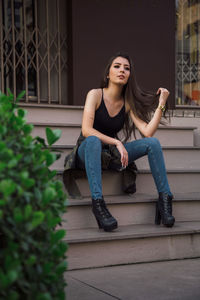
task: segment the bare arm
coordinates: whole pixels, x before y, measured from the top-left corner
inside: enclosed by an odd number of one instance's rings
[[[94,89],[89,92],[86,98],[86,100],[83,114],[82,125],[82,133],[84,137],[93,136],[95,136],[99,138],[102,142],[106,144],[115,145],[120,153],[121,154],[121,158],[122,166],[127,166],[128,164],[128,154],[122,143],[118,140],[114,138],[108,136],[104,134],[93,128],[95,113],[96,110],[98,106],[99,102],[101,98],[101,92],[100,90],[96,90]]]
[[[162,115],[162,111],[159,107],[165,105],[168,97],[169,96],[169,92],[168,90],[163,88],[159,88],[157,92],[158,95],[160,92],[159,103],[158,107],[156,110],[150,122],[148,123],[147,123],[140,119],[131,111],[130,110],[130,114],[131,118],[135,125],[139,130],[145,137],[152,137],[156,131],[160,122]]]

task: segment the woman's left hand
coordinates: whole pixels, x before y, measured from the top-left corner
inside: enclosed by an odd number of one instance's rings
[[[170,93],[167,89],[163,88],[159,88],[157,91],[156,95],[157,93],[157,95],[160,94],[159,100],[159,104],[161,105],[165,105],[168,97]]]

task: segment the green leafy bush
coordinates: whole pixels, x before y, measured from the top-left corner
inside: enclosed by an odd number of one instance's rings
[[[33,138],[31,134],[33,126],[26,123],[24,110],[18,107],[17,102],[22,96],[22,93],[15,102],[13,96],[10,92],[9,95],[0,94],[0,212],[0,299],[11,300],[20,299],[24,300],[28,299],[33,300],[65,299],[64,290],[65,285],[64,276],[67,267],[66,256],[67,244],[62,240],[65,235],[65,230],[55,228],[61,223],[62,214],[66,211],[66,199],[62,187],[62,183],[55,179],[56,171],[49,170],[49,166],[57,159],[56,154],[50,151],[50,146],[59,139],[61,132],[58,130],[53,131],[47,127],[46,131],[48,147],[41,138]]]

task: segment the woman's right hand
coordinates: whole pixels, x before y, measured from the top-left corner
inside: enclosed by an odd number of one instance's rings
[[[123,144],[118,139],[116,145],[116,146],[121,156],[121,159],[122,167],[127,167],[128,165],[128,153]]]

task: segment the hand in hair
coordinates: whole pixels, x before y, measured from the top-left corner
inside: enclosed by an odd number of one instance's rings
[[[168,90],[164,88],[159,88],[157,91],[156,95],[157,93],[157,95],[160,94],[159,101],[159,105],[160,105],[164,106],[166,103],[167,99],[169,95],[170,94]]]

